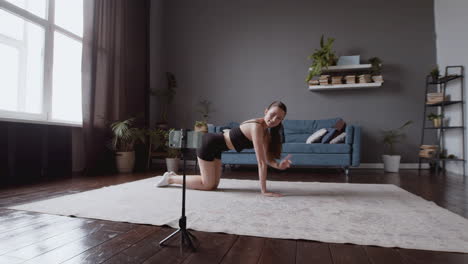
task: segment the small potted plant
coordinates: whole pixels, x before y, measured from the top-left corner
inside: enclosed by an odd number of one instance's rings
[[[432,79],[432,82],[436,82],[438,81],[440,76],[440,72],[438,66],[437,66],[431,70],[430,75]]]
[[[208,131],[208,127],[206,122],[204,121],[197,121],[195,122],[194,131],[197,131],[207,133]]]
[[[319,76],[322,72],[322,68],[330,66],[335,65],[337,60],[334,51],[332,51],[332,45],[334,41],[334,38],[328,38],[326,43],[324,43],[324,37],[322,34],[320,41],[320,49],[316,49],[314,53],[308,57],[309,60],[313,60],[311,67],[310,65],[309,73],[306,79],[307,84],[315,76]]]
[[[167,171],[172,171],[177,173],[177,172],[179,169],[180,154],[180,150],[171,148],[168,148],[166,161]]]
[[[112,148],[115,152],[116,162],[117,169],[119,173],[130,173],[133,171],[135,162],[135,144],[139,142],[145,142],[145,131],[142,129],[134,127],[135,118],[130,118],[125,120],[112,123],[111,127],[113,134],[112,144]]]
[[[164,143],[165,144],[161,146],[166,153],[166,160],[165,158],[166,163],[167,171],[172,171],[177,172],[180,159],[180,150],[178,149],[174,149],[169,147],[169,133],[175,129],[166,130],[160,129],[156,131],[162,138]]]
[[[428,119],[432,121],[433,122],[433,126],[436,128],[437,128],[441,127],[442,123],[442,121],[443,115],[441,114],[437,114],[431,113],[428,115]]]
[[[208,125],[207,123],[210,116],[212,112],[214,112],[211,106],[213,104],[209,101],[207,100],[203,100],[198,103],[198,105],[196,111],[202,115],[202,121],[196,121],[194,129],[195,131],[208,132]]]
[[[400,155],[395,155],[395,150],[394,148],[397,143],[406,136],[402,131],[404,128],[412,123],[412,121],[408,121],[398,129],[386,130],[382,132],[383,136],[383,141],[384,145],[389,152],[388,152],[382,156],[384,164],[384,171],[389,172],[398,172],[400,163],[401,157]]]
[[[377,57],[373,57],[369,59],[369,61],[371,64],[371,68],[372,80],[377,83],[381,83],[383,82],[383,78],[381,74],[382,62],[383,61],[379,58]]]

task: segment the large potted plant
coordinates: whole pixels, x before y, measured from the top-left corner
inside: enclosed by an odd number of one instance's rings
[[[389,153],[382,156],[384,167],[384,171],[389,172],[398,172],[400,164],[401,156],[395,154],[395,145],[401,141],[405,136],[403,129],[412,123],[412,121],[408,121],[398,129],[386,130],[382,132],[383,136],[384,149],[384,153]]]
[[[112,123],[111,127],[113,135],[112,144],[112,148],[115,152],[116,162],[117,169],[119,173],[129,173],[133,171],[135,163],[135,144],[139,142],[145,142],[145,130],[135,127],[134,126],[135,118],[130,118],[125,120]]]
[[[309,73],[306,79],[307,84],[314,76],[319,76],[322,72],[322,68],[326,68],[336,64],[336,55],[332,49],[332,45],[334,41],[334,38],[328,38],[326,43],[324,43],[324,37],[322,34],[320,41],[320,49],[316,49],[315,52],[307,58],[313,60],[311,67],[310,65]]]

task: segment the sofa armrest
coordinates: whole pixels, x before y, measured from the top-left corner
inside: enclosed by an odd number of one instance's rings
[[[354,126],[352,125],[347,125],[345,131],[346,135],[345,139],[345,143],[348,144],[352,145],[353,143],[354,137],[353,139],[354,135]]]
[[[352,166],[354,167],[358,167],[360,164],[361,144],[361,127],[359,126],[353,126],[354,128],[353,134],[352,151]]]

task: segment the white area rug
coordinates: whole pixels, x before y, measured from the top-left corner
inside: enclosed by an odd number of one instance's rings
[[[291,239],[303,239],[327,242],[378,246],[468,253],[468,220],[404,190],[394,185],[386,184],[357,184],[306,182],[268,182],[269,190],[280,192],[286,196],[279,198],[265,197],[259,194],[259,181],[222,179],[218,191],[203,191],[187,190],[187,206],[188,228],[196,230],[254,236]],[[181,211],[181,188],[177,187],[158,188],[154,187],[159,177],[147,179],[23,205],[10,208],[15,209],[63,215],[72,215],[91,218],[177,227]]]

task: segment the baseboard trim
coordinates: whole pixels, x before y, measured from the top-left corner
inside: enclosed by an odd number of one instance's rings
[[[383,169],[384,167],[383,163],[361,163],[359,167],[356,168],[358,169]],[[400,169],[418,169],[419,167],[419,163],[401,163],[400,165]],[[427,163],[422,163],[421,166],[422,169],[429,169],[429,164]]]

